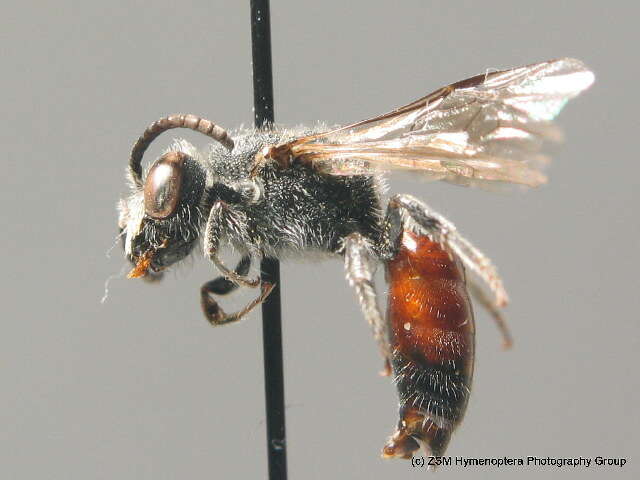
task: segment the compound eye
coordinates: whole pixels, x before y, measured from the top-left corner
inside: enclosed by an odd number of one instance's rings
[[[145,213],[150,217],[157,219],[163,219],[168,217],[175,213],[179,203],[183,180],[184,172],[183,166],[187,155],[182,152],[169,152],[160,157],[152,166],[146,178],[144,189],[144,199]]]

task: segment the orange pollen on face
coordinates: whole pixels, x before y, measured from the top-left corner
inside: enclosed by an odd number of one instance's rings
[[[151,264],[152,256],[150,253],[148,256],[147,252],[141,256],[133,269],[128,273],[127,278],[131,279],[132,278],[137,278],[142,277],[146,275]]]

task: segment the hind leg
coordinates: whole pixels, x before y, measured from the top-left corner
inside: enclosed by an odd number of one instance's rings
[[[502,281],[495,267],[487,256],[482,253],[458,232],[454,225],[445,218],[431,209],[424,203],[412,196],[403,194],[393,196],[389,202],[385,222],[385,240],[391,247],[391,251],[395,247],[395,243],[402,230],[407,228],[428,236],[433,240],[444,245],[460,258],[467,270],[478,276],[487,286],[494,296],[492,303],[495,307],[504,307],[508,302],[508,296]]]
[[[494,321],[502,337],[502,346],[505,351],[511,348],[513,344],[513,339],[506,321],[502,312],[478,282],[473,279],[467,279],[467,284],[469,291],[474,299],[487,311]]]

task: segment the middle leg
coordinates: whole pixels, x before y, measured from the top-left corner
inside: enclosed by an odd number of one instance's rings
[[[377,304],[377,296],[373,276],[374,268],[371,258],[371,249],[369,243],[361,234],[356,232],[349,235],[344,239],[344,251],[346,275],[349,284],[354,287],[362,310],[365,317],[372,329],[373,334],[384,360],[383,370],[379,373],[384,376],[389,376],[391,372],[389,347],[386,335],[386,324]]]

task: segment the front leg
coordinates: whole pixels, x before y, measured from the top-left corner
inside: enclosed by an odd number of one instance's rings
[[[224,276],[219,276],[205,284],[209,293],[219,295],[226,295],[236,290],[239,286],[238,284],[233,282]],[[246,276],[250,269],[251,265],[251,257],[248,255],[243,255],[233,271],[238,275]]]
[[[242,214],[233,210],[224,202],[219,200],[212,207],[210,211],[205,230],[205,254],[223,275],[228,280],[238,285],[254,288],[260,285],[260,277],[251,278],[247,276],[245,272],[231,270],[219,259],[218,254],[219,246],[223,228],[242,231],[246,228],[244,219]]]
[[[274,287],[274,285],[266,282],[261,284],[261,294],[254,300],[238,311],[230,314],[226,313],[210,295],[213,293],[210,287],[211,281],[201,286],[201,305],[205,316],[212,326],[219,326],[235,322],[241,319],[258,305],[264,302]]]
[[[239,320],[264,301],[271,292],[275,285],[268,283],[261,283],[260,278],[253,279],[247,276],[251,263],[251,255],[244,255],[236,267],[235,271],[228,269],[219,259],[217,254],[223,227],[228,228],[243,228],[244,224],[238,213],[229,208],[224,202],[218,201],[213,206],[210,212],[205,231],[205,252],[207,256],[216,266],[225,277],[219,277],[204,284],[200,291],[202,311],[211,325],[216,326],[232,323]],[[212,298],[213,294],[222,295],[227,294],[236,289],[239,285],[254,287],[261,286],[261,292],[258,297],[237,312],[228,314],[220,306],[217,301]]]
[[[369,244],[361,234],[356,232],[349,235],[344,239],[344,251],[346,275],[349,284],[354,288],[364,315],[372,329],[373,334],[384,360],[384,366],[381,374],[387,377],[391,373],[389,348],[386,336],[386,325],[377,304],[377,297],[373,277],[374,268],[372,264]]]

